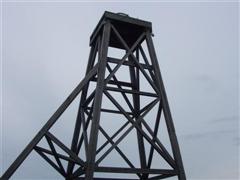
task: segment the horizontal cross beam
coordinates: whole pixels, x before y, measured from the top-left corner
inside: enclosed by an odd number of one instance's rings
[[[106,83],[108,84],[117,85],[119,85],[127,87],[132,87],[134,86],[130,83],[122,81],[118,81],[110,80]],[[96,82],[97,82],[97,78],[95,77],[94,76],[91,80],[91,81]]]
[[[113,167],[96,167],[95,170],[97,172],[114,173],[131,173],[129,174],[134,173],[134,174],[137,173],[141,173],[158,174],[167,174],[176,175],[177,173],[177,171],[176,170],[162,169],[150,169],[134,168],[129,168]]]
[[[121,114],[123,113],[117,110],[113,110],[109,109],[101,108],[101,112],[112,113],[117,114]],[[131,112],[126,112],[130,115],[133,115],[133,113]],[[87,110],[90,110],[92,108],[90,107],[86,107]]]
[[[118,64],[121,59],[114,58],[110,57],[109,58],[108,56],[107,61],[111,63]],[[136,67],[134,63],[130,61],[124,61],[122,65],[134,67]],[[153,67],[151,65],[147,64],[140,63],[144,69],[154,70],[153,69]]]
[[[122,89],[111,87],[105,87],[106,90],[118,92],[122,92],[130,94],[136,94],[146,96],[154,97],[158,97],[158,95],[154,93],[139,91],[126,89]]]

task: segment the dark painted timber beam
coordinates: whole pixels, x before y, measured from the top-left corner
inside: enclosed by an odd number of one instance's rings
[[[116,64],[122,59],[120,59],[110,57],[107,58],[108,62]],[[154,70],[153,69],[153,67],[151,65],[147,64],[140,63],[144,69]],[[133,62],[129,61],[125,61],[124,63],[123,61],[123,65],[128,66],[135,67],[135,64]]]

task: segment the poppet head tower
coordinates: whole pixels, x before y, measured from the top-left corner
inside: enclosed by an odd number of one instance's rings
[[[9,179],[32,151],[36,151],[51,166],[66,179],[83,179],[90,180],[94,179],[98,180],[105,179],[139,179],[143,180],[152,179],[162,179],[170,177],[175,177],[181,180],[186,179],[179,147],[170,110],[157,58],[152,39],[152,26],[150,22],[130,17],[127,15],[120,13],[105,12],[93,32],[90,38],[90,53],[85,77],[67,98],[2,176],[1,179]],[[55,134],[50,131],[52,127],[77,96],[80,96],[76,121],[71,143],[69,147],[60,140]],[[166,130],[169,145],[167,148],[164,143],[165,139],[161,135],[162,131],[160,127],[162,125]],[[115,158],[109,161],[104,162],[111,154],[113,151],[124,163],[122,164]],[[129,138],[129,134],[134,133],[135,139]],[[46,143],[46,147],[39,143],[44,140]],[[125,145],[121,146],[124,140]],[[105,141],[100,141],[101,137]],[[132,160],[135,153],[136,157]],[[117,162],[118,165],[112,165]]]

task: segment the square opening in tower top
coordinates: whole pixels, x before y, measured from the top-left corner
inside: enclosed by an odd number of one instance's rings
[[[140,20],[142,19],[133,18],[125,14],[121,13],[114,13],[106,11],[105,11],[93,32],[90,38],[90,46],[95,42],[98,35],[103,29],[103,25],[104,25],[106,21],[111,21],[110,22],[117,30],[127,44],[130,48],[138,38],[143,32],[148,31],[152,32],[152,23],[148,21]],[[125,49],[121,42],[118,40],[117,36],[113,33],[112,32],[109,44],[110,47],[120,48],[121,49]]]

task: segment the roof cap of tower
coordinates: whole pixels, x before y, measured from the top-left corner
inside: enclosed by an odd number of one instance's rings
[[[110,21],[112,25],[116,28],[119,33],[130,47],[137,39],[143,32],[148,31],[152,32],[152,23],[148,21],[141,20],[136,18],[133,18],[128,15],[124,13],[114,13],[106,11],[105,11],[93,32],[90,38],[90,45],[92,45],[95,41],[97,36],[102,32],[103,26],[106,22],[106,21]],[[115,35],[111,34],[111,37],[109,46],[124,49],[122,45],[119,41]]]

